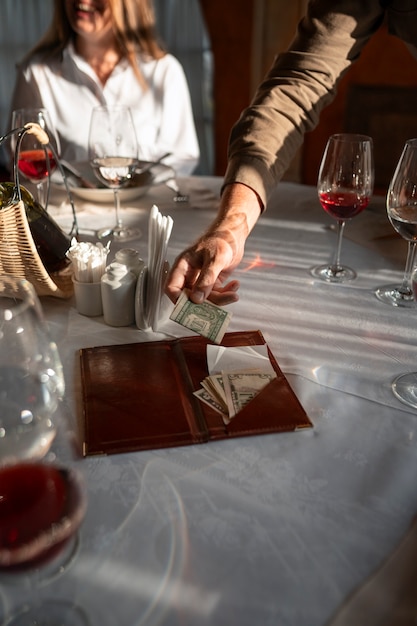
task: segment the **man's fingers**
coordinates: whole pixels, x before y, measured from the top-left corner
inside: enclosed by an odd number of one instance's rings
[[[165,288],[166,293],[174,304],[178,298],[186,285],[187,277],[189,273],[189,265],[187,261],[182,257],[173,267],[168,277],[167,282]]]
[[[208,295],[207,299],[217,305],[222,306],[238,301],[239,297],[237,293],[240,285],[239,281],[233,280],[223,286],[217,281]],[[199,303],[203,301],[200,296],[195,297],[195,293],[191,292],[190,297],[194,302]]]

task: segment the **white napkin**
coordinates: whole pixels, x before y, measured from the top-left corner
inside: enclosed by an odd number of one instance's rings
[[[255,370],[257,369],[274,373],[273,367],[270,361],[266,344],[257,346],[249,346],[227,347],[208,344],[206,349],[207,355],[207,360],[209,375],[223,372],[224,371],[243,371],[251,369]]]
[[[141,329],[145,326],[155,331],[157,330],[160,315],[161,299],[163,296],[163,289],[168,269],[166,259],[168,245],[172,230],[173,224],[173,219],[169,216],[163,216],[156,205],[153,205],[150,212],[148,227],[148,262],[146,274],[146,289],[142,290],[143,295],[142,304]]]

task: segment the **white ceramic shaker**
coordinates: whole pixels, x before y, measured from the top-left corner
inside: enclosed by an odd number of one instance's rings
[[[132,248],[122,248],[116,252],[115,257],[115,262],[120,263],[126,265],[128,269],[138,276],[140,272],[144,265],[144,261],[140,256],[140,252]]]
[[[115,326],[127,326],[135,323],[135,296],[137,277],[126,265],[116,262],[112,262],[107,268],[101,279],[101,290],[104,320],[108,325]]]

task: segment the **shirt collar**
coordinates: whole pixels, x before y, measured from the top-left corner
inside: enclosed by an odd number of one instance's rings
[[[63,52],[63,56],[72,61],[76,65],[78,69],[86,74],[90,77],[96,82],[98,81],[97,76],[91,66],[87,63],[83,57],[76,52],[73,41],[69,41],[66,47]],[[126,58],[122,58],[112,71],[111,77],[126,70],[130,66],[129,62]]]

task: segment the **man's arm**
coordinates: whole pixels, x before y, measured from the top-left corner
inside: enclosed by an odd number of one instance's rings
[[[370,37],[382,23],[384,15],[379,0],[311,0],[307,15],[301,22],[295,39],[288,52],[278,56],[266,79],[260,86],[252,104],[245,110],[232,130],[229,146],[229,156],[224,188],[217,219],[195,243],[176,259],[167,283],[167,293],[174,302],[184,287],[191,289],[191,298],[197,303],[208,297],[215,303],[224,304],[237,300],[238,281],[224,283],[242,259],[246,240],[267,202],[269,196],[301,145],[305,133],[317,124],[321,110],[333,97],[338,79],[356,58]]]
[[[167,282],[166,292],[174,303],[184,288],[191,289],[190,297],[194,302],[199,303],[210,297],[211,302],[221,305],[227,304],[239,299],[236,292],[239,286],[238,281],[227,282],[227,279],[240,262],[243,256],[246,239],[256,223],[263,207],[257,194],[247,186],[238,183],[225,186],[221,199],[217,217],[202,236],[176,259]]]

